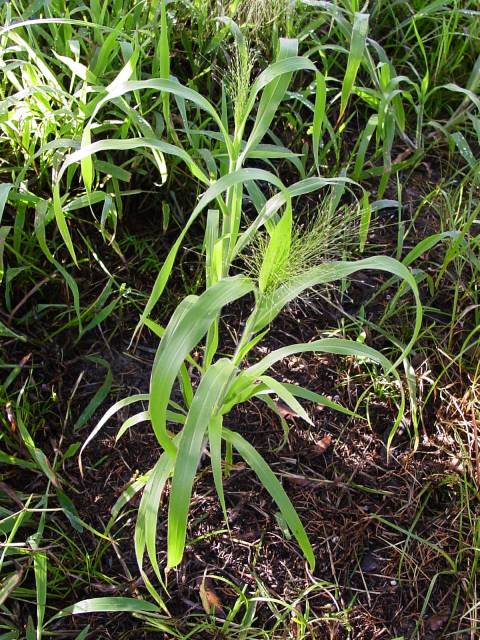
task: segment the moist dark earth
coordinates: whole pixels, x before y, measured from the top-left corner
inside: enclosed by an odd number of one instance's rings
[[[203,609],[198,588],[204,575],[225,577],[228,583],[211,577],[210,583],[225,612],[238,596],[231,585],[253,594],[261,582],[272,597],[294,602],[301,612],[308,598],[310,614],[309,638],[374,640],[416,634],[426,640],[445,637],[470,638],[472,633],[459,619],[463,611],[461,581],[468,578],[470,539],[464,539],[465,552],[459,565],[452,568],[444,554],[456,554],[454,530],[458,529],[458,489],[463,471],[457,444],[444,435],[449,417],[439,397],[432,397],[424,409],[418,449],[414,453],[408,425],[401,424],[388,455],[386,444],[397,411],[388,388],[372,390],[365,365],[351,360],[314,354],[283,360],[271,374],[328,396],[352,409],[364,391],[370,421],[352,419],[320,406],[308,405],[315,426],[289,415],[287,442],[277,417],[259,402],[247,403],[228,416],[227,427],[240,431],[263,454],[282,481],[301,518],[314,547],[317,563],[313,577],[298,548],[277,518],[275,506],[254,475],[239,459],[225,482],[231,530],[228,534],[215,491],[207,451],[202,460],[190,509],[187,550],[181,566],[168,575],[168,608],[181,631]],[[70,329],[48,343],[32,319],[25,327],[29,342],[5,347],[18,350],[18,362],[29,353],[39,400],[48,400],[54,388],[57,395],[47,422],[36,431],[36,442],[52,460],[56,448],[83,441],[106,409],[118,399],[148,390],[149,374],[158,340],[144,328],[138,343],[128,347],[139,312],[133,305],[124,305],[76,344],[76,332]],[[81,519],[103,532],[116,499],[132,479],[152,468],[160,452],[147,422],[131,428],[117,444],[114,440],[119,425],[135,411],[130,406],[112,418],[84,453],[84,477],[79,476],[76,455],[65,461],[59,473]],[[102,544],[90,531],[72,532],[72,540],[91,556],[96,571],[79,576],[74,555],[62,555],[54,529],[47,532],[49,560],[60,572],[71,572],[71,590],[49,604],[58,608],[91,597],[146,594],[134,559],[133,538],[137,497],[112,532],[117,545]],[[368,273],[358,275],[343,295],[331,289],[315,292],[285,310],[257,351],[257,356],[288,343],[308,341],[354,316],[385,278]],[[68,617],[50,626],[57,637],[73,637],[90,622],[91,638],[170,638],[168,633],[146,631],[142,622],[125,614]],[[84,428],[74,433],[73,424],[104,379],[106,370],[85,358],[94,354],[110,364],[114,380],[110,395]],[[127,249],[124,262],[111,250],[108,267],[117,279],[148,294],[156,272],[139,272]],[[161,256],[169,243],[132,212],[124,233],[147,239],[154,253]],[[386,211],[373,233],[372,242],[391,255],[396,242],[396,212]],[[224,347],[227,353],[249,309],[249,299],[242,304],[224,310]],[[80,290],[94,299],[104,285],[105,276],[94,262],[83,267],[78,279]],[[43,479],[20,470],[8,470],[8,486],[21,493],[39,492]],[[26,303],[23,312],[36,304],[67,295],[61,283],[50,282]],[[160,566],[165,566],[168,488],[158,516],[158,545]],[[437,230],[435,213],[426,207],[417,225],[418,240]],[[256,628],[271,628],[277,619],[266,603],[258,604]],[[175,293],[184,287],[172,281],[167,302],[160,304],[155,317],[164,322],[175,302]],[[416,184],[436,181],[424,172],[410,178],[408,196],[417,203],[422,195]],[[413,315],[404,314],[391,329],[399,335],[408,335]],[[367,306],[367,318],[373,322],[380,316],[385,296]],[[193,287],[199,274],[195,251],[186,252]],[[385,346],[384,339],[367,328],[367,343],[379,349]],[[204,631],[193,638],[224,638],[223,634]],[[29,611],[18,607],[19,626],[25,625]],[[463,382],[460,375],[454,380],[461,398]],[[63,514],[54,517],[64,529],[68,526]],[[20,389],[28,367],[15,383]],[[293,617],[290,637],[296,637]],[[365,416],[365,399],[358,410]],[[478,513],[478,500],[470,508]]]

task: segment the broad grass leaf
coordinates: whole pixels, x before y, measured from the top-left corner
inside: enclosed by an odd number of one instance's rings
[[[220,217],[218,209],[209,209],[207,216],[207,222],[204,240],[205,260],[206,281],[207,287],[210,286],[219,280],[221,276],[221,270],[222,256],[220,255],[222,243],[217,250],[217,243],[219,236],[219,227]]]
[[[151,564],[160,583],[163,584],[163,580],[161,574],[158,564],[156,549],[157,528],[158,520],[158,511],[160,507],[160,501],[165,485],[173,470],[175,462],[167,453],[163,453],[149,474],[149,478],[144,490],[138,511],[135,529],[134,539],[135,555],[140,572],[144,576],[143,563],[144,554],[146,549]],[[176,436],[177,443],[180,436]]]
[[[27,469],[33,471],[37,471],[38,469],[36,463],[31,461],[25,460],[5,453],[0,450],[0,463],[3,465],[11,465],[16,467],[19,469]]]
[[[430,250],[440,242],[450,239],[458,239],[461,235],[459,231],[448,231],[431,235],[422,240],[409,251],[402,261],[405,266],[408,266],[423,254]]]
[[[468,103],[470,100],[480,112],[480,99],[477,93],[469,89],[461,87],[454,83],[448,83],[444,85],[434,88],[431,93],[432,93],[441,89],[446,89],[450,91],[463,94],[465,96],[464,103]],[[455,115],[452,116],[452,120],[456,119]]]
[[[20,48],[27,52],[29,58],[37,67],[45,79],[45,83],[62,94],[62,89],[57,79],[56,75],[47,64],[44,57],[40,52],[40,48],[34,48],[23,38],[15,31],[10,31],[7,38],[11,39]],[[8,26],[7,27],[0,29],[0,35],[9,31]],[[27,24],[31,24],[35,21],[28,21]]]
[[[170,52],[167,15],[166,0],[161,0],[160,34],[159,50],[160,58],[160,64],[159,69],[161,78],[168,80],[170,77]],[[170,127],[170,111],[169,94],[165,92],[162,93],[163,113],[164,119],[167,127]]]
[[[188,414],[186,422],[181,434],[173,476],[169,503],[167,544],[168,552],[168,567],[176,567],[182,559],[185,545],[186,535],[187,519],[194,479],[200,459],[208,426],[220,407],[224,393],[231,380],[235,367],[229,359],[224,358],[218,361],[208,369],[201,380]]]
[[[228,525],[228,518],[226,505],[223,486],[222,465],[222,455],[221,446],[223,423],[223,419],[222,415],[214,415],[211,419],[208,425],[209,446],[212,470],[215,486],[221,507],[223,512],[224,518]]]
[[[4,226],[0,228],[0,285],[2,281],[4,273],[4,251],[6,239],[11,230],[12,226]]]
[[[406,282],[412,291],[415,299],[416,316],[411,339],[393,366],[398,366],[411,350],[418,336],[422,324],[423,309],[416,281],[411,271],[397,260],[386,256],[376,256],[352,262],[346,261],[336,261],[324,264],[310,270],[303,274],[293,278],[290,282],[280,287],[272,294],[263,298],[259,308],[254,331],[260,331],[278,315],[284,306],[308,289],[318,285],[346,278],[361,270],[374,270],[385,271],[399,277]]]
[[[0,606],[3,606],[4,603],[9,597],[18,587],[22,582],[24,578],[24,574],[25,570],[21,565],[17,570],[9,575],[4,577],[0,585]],[[16,635],[14,636],[9,636],[10,638],[15,639],[19,637]]]
[[[58,183],[54,186],[53,193],[53,205],[54,213],[58,228],[68,250],[76,266],[78,266],[78,263],[72,239],[67,225],[65,216],[62,207],[59,184]]]
[[[63,210],[71,210],[71,206],[62,207],[60,193],[60,181],[68,167],[78,162],[81,164],[82,174],[88,191],[91,185],[91,179],[93,175],[93,166],[91,156],[103,151],[117,151],[144,148],[152,149],[156,164],[162,177],[163,182],[166,178],[166,167],[163,154],[172,155],[185,162],[193,175],[203,183],[209,184],[209,179],[191,157],[181,148],[152,138],[145,137],[122,140],[104,140],[82,146],[82,148],[68,155],[61,167],[57,176],[57,181],[54,187],[53,198],[55,215],[59,229],[72,257],[76,261],[75,253]],[[85,206],[93,204],[89,200],[85,199]],[[106,198],[105,194],[100,194],[98,198]],[[151,133],[150,128],[146,133]]]
[[[280,45],[281,47],[281,55],[279,54],[277,61],[268,66],[256,79],[251,88],[250,101],[254,102],[256,97],[261,90],[266,87],[273,81],[286,74],[290,74],[296,71],[303,70],[307,70],[316,71],[316,67],[312,61],[306,57],[298,56],[294,53],[298,50],[298,41],[295,39],[281,39]],[[273,87],[271,92],[275,93]]]
[[[353,174],[354,180],[360,180],[361,174],[365,161],[365,157],[368,146],[378,124],[378,115],[373,113],[370,117],[361,135],[359,144],[355,159]]]
[[[153,428],[159,442],[166,451],[175,459],[176,449],[166,431],[166,411],[174,381],[185,358],[204,336],[218,313],[223,306],[240,298],[253,291],[254,285],[250,279],[240,276],[225,278],[206,290],[202,295],[197,298],[192,297],[183,301],[174,313],[165,331],[156,354],[151,376],[149,409]]]
[[[87,614],[111,612],[118,612],[123,613],[127,612],[134,613],[159,613],[159,607],[152,603],[137,599],[125,597],[100,597],[98,598],[87,599],[65,608],[60,611],[46,623],[48,624],[61,617],[69,615]]]
[[[120,85],[125,82],[128,82],[131,78],[134,75],[140,52],[139,49],[135,49],[131,56],[122,68],[115,79],[106,88],[107,93],[112,93],[116,86]]]
[[[273,351],[256,363],[242,372],[238,379],[238,381],[244,376],[251,379],[258,379],[266,371],[278,362],[291,355],[308,352],[319,352],[350,356],[354,356],[372,361],[382,366],[385,371],[392,369],[392,363],[378,351],[368,346],[352,340],[337,338],[323,338],[307,343],[301,343],[289,345]]]
[[[478,94],[478,89],[480,86],[480,53],[477,58],[473,67],[467,83],[467,89],[474,94]]]
[[[276,271],[284,266],[288,258],[290,252],[292,231],[292,215],[291,200],[287,200],[287,207],[282,217],[273,230],[261,265],[259,276],[259,288],[262,293],[266,291]]]
[[[359,234],[359,249],[361,253],[363,253],[368,236],[368,234],[370,227],[372,208],[370,204],[367,192],[364,192],[362,200]]]
[[[37,629],[36,640],[40,640],[43,636],[43,629],[46,606],[47,594],[47,554],[43,551],[36,549],[34,555],[35,592],[36,600],[37,624]]]
[[[79,20],[63,18],[42,18],[38,19],[29,19],[17,21],[4,25],[0,30],[0,37],[23,27],[30,27],[35,25],[58,24],[72,25],[84,28],[88,26],[98,28],[98,24],[84,20]]]
[[[281,484],[269,466],[254,447],[239,434],[223,428],[223,438],[234,447],[256,474],[264,487],[270,494],[277,505],[290,530],[295,537],[309,564],[312,571],[315,566],[315,559],[312,547],[304,528],[296,511]]]
[[[199,93],[183,85],[178,81],[170,79],[150,79],[148,80],[135,80],[124,82],[114,83],[110,86],[107,94],[103,99],[99,101],[92,114],[90,121],[95,117],[100,110],[106,103],[131,92],[147,90],[159,91],[179,97],[192,102],[201,109],[208,113],[216,123],[223,137],[223,141],[229,152],[232,152],[230,136],[223,123],[221,118],[211,103]]]
[[[466,139],[461,132],[457,131],[450,136],[454,142],[460,154],[463,158],[468,164],[471,169],[475,169],[480,161],[476,159],[473,153],[471,148]]]
[[[88,636],[90,629],[91,624],[88,624],[75,638],[75,640],[86,640],[86,639]]]
[[[93,69],[93,73],[99,78],[102,76],[111,63],[112,59],[116,56],[119,47],[118,42],[119,36],[121,35],[125,20],[124,18],[120,18],[112,31],[104,38],[95,58]],[[131,57],[132,62],[136,59],[138,59],[139,52],[137,50]]]
[[[16,416],[17,427],[22,440],[29,454],[35,463],[36,465],[36,469],[41,471],[48,479],[54,487],[59,487],[60,483],[57,475],[50,462],[42,449],[36,447],[33,439],[25,424],[20,411],[17,411]]]
[[[118,442],[123,435],[131,428],[143,422],[150,422],[150,415],[148,411],[142,411],[126,419],[122,424],[116,434],[115,438],[115,442]],[[183,414],[167,410],[166,415],[167,421],[178,424],[184,424],[187,417]]]
[[[68,167],[78,162],[82,163],[86,158],[103,151],[114,151],[133,150],[145,147],[153,150],[157,150],[165,154],[177,157],[185,163],[195,177],[205,184],[211,183],[208,178],[201,169],[184,150],[177,146],[152,138],[141,137],[122,140],[101,140],[85,146],[67,156],[60,169],[57,178],[58,183]]]
[[[327,93],[325,76],[321,72],[316,72],[315,76],[316,82],[316,94],[312,132],[313,156],[317,172],[320,172],[319,159],[319,150],[321,142],[321,138],[323,129],[323,124],[325,116],[326,98]]]
[[[96,83],[97,79],[94,73],[87,67],[81,63],[71,58],[59,54],[54,51],[52,52],[56,59],[63,63],[71,72],[73,76],[77,76],[82,80],[92,85]]]
[[[7,201],[10,191],[13,186],[11,183],[2,183],[0,186],[0,223],[1,223],[4,211],[5,205]]]
[[[234,382],[229,394],[234,397],[242,392],[247,393],[251,390],[255,380],[259,379],[266,370],[284,358],[297,353],[312,352],[316,351],[347,356],[353,356],[363,360],[368,360],[379,364],[384,370],[386,375],[391,374],[397,382],[400,398],[397,415],[387,442],[387,447],[389,447],[404,415],[405,405],[405,394],[401,384],[399,375],[396,369],[397,363],[393,364],[378,351],[356,341],[337,338],[324,338],[307,343],[293,344],[279,349],[269,354],[264,358],[241,373]],[[299,397],[306,397],[306,390],[302,391]],[[396,362],[402,362],[402,357]]]
[[[279,42],[279,50],[276,62],[269,66],[257,79],[253,84],[251,89],[245,119],[249,115],[259,91],[263,88],[262,95],[258,107],[252,130],[242,153],[240,163],[247,159],[250,153],[262,139],[267,131],[278,109],[280,103],[284,97],[291,79],[294,70],[308,69],[316,71],[315,65],[307,58],[298,57],[298,40],[281,38]]]
[[[92,158],[90,154],[83,154],[83,155],[80,161],[82,178],[86,189],[87,193],[90,193],[92,187],[94,175],[94,171]],[[90,126],[87,125],[84,129],[82,134],[81,147],[80,151],[86,147],[91,145],[91,131]]]
[[[115,442],[118,442],[125,433],[132,427],[143,422],[147,422],[151,419],[148,411],[142,411],[126,419],[122,424],[116,434],[115,438]]]

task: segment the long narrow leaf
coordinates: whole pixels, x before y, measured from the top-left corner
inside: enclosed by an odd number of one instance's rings
[[[312,133],[313,154],[316,168],[318,173],[320,171],[319,162],[319,151],[325,114],[326,98],[326,83],[324,75],[318,71],[316,74],[316,95]]]
[[[406,282],[414,293],[416,316],[411,339],[393,366],[396,367],[410,352],[420,331],[423,313],[423,309],[416,281],[411,271],[398,261],[386,256],[377,256],[353,262],[342,261],[326,263],[292,279],[291,282],[280,288],[270,296],[266,296],[258,311],[255,327],[255,331],[260,331],[275,318],[284,306],[297,297],[304,291],[312,287],[345,278],[361,270],[376,270],[385,271],[397,276]]]
[[[231,379],[235,367],[230,360],[224,358],[212,365],[202,379],[193,400],[181,437],[173,476],[168,516],[168,567],[176,567],[182,559],[185,545],[188,512],[194,479],[200,459],[205,434],[210,423],[221,403],[224,392]]]
[[[293,354],[309,352],[319,352],[360,357],[378,363],[387,371],[392,369],[392,363],[378,351],[368,346],[352,340],[337,338],[325,338],[306,343],[300,343],[286,346],[272,352],[243,372],[240,377],[244,375],[251,378],[256,379],[263,375],[264,372],[270,368],[277,362]]]
[[[270,494],[280,510],[288,526],[295,537],[307,560],[312,571],[315,566],[315,558],[313,550],[307,535],[296,511],[282,486],[269,466],[252,445],[239,434],[223,428],[223,438],[235,448],[257,475],[262,484]]]
[[[340,118],[344,115],[346,108],[358,70],[363,58],[368,30],[369,15],[362,13],[356,13],[354,19],[352,30],[350,49],[346,70],[342,86],[340,113]]]
[[[155,613],[159,613],[159,607],[149,602],[132,598],[124,597],[100,597],[84,600],[79,602],[62,610],[49,620],[47,624],[61,617],[69,615],[100,613],[110,612]]]
[[[247,278],[240,276],[223,279],[208,289],[185,308],[184,313],[170,321],[162,338],[156,354],[151,376],[149,409],[153,428],[160,444],[172,457],[176,457],[176,449],[166,431],[166,411],[174,381],[178,374],[181,365],[189,353],[198,343],[206,333],[217,314],[223,306],[253,291],[253,283]]]
[[[113,415],[121,409],[133,403],[141,401],[146,401],[150,398],[148,394],[137,394],[119,401],[109,408],[91,432],[83,444],[79,453],[78,462],[81,474],[83,475],[83,471],[82,456],[83,452],[88,445],[96,436],[102,428]]]

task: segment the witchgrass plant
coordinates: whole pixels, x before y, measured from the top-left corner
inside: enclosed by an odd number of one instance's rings
[[[186,165],[194,177],[207,188],[171,249],[160,271],[139,325],[143,324],[162,294],[169,277],[179,249],[190,227],[211,202],[215,202],[221,217],[217,233],[219,240],[215,253],[216,279],[227,276],[232,263],[252,238],[259,227],[270,224],[270,219],[282,205],[291,209],[291,197],[275,174],[263,169],[243,168],[248,159],[270,160],[287,159],[296,165],[298,158],[285,147],[261,143],[269,129],[295,70],[315,71],[315,67],[308,59],[297,55],[298,41],[290,39],[281,39],[276,61],[250,83],[252,64],[246,41],[235,23],[227,21],[235,36],[238,49],[229,83],[230,95],[236,98],[233,133],[229,132],[225,93],[221,113],[203,96],[174,79],[128,80],[132,73],[131,65],[127,64],[96,105],[83,131],[81,148],[66,158],[56,176],[53,199],[53,212],[61,234],[74,260],[76,256],[65,214],[65,200],[60,193],[61,178],[70,174],[74,165],[80,163],[82,175],[87,191],[91,193],[95,172],[94,155],[102,151],[132,150],[146,148],[157,154],[160,162],[165,155],[172,156]],[[121,140],[103,140],[91,143],[91,133],[96,117],[107,105],[120,99],[127,112],[135,113],[122,98],[128,94],[135,94],[142,91],[157,92],[155,100],[163,105],[164,113],[169,110],[167,97],[173,95],[178,103],[190,102],[207,114],[209,122],[216,125],[217,132],[205,128],[198,130],[189,127],[185,119],[186,133],[193,141],[199,137],[214,141],[215,152],[200,153],[198,141],[189,153],[178,142],[171,144],[151,136]],[[245,185],[258,213],[256,220],[245,233],[241,233]],[[270,183],[286,194],[282,201],[268,202],[256,184],[259,181]],[[314,143],[318,145],[323,105],[322,96],[319,95],[315,116],[316,124],[313,135]],[[316,183],[298,183],[298,189],[290,192],[298,196],[329,183],[319,178]],[[219,179],[211,181],[212,159]],[[168,41],[164,40],[165,54],[168,57]],[[250,124],[248,136],[244,139],[247,124]],[[202,165],[207,157],[207,166]],[[243,100],[240,108],[239,97]]]
[[[156,524],[160,497],[168,478],[172,478],[168,520],[168,569],[180,564],[186,543],[187,518],[194,480],[203,449],[208,441],[215,485],[225,517],[226,505],[223,489],[222,440],[225,444],[226,468],[231,464],[234,448],[245,459],[271,494],[312,569],[315,562],[314,553],[301,521],[278,480],[258,452],[238,433],[225,428],[222,420],[235,406],[257,396],[271,406],[270,395],[275,394],[306,422],[312,421],[296,397],[314,400],[348,414],[352,413],[324,397],[275,380],[266,373],[275,362],[295,353],[322,351],[373,360],[400,383],[396,367],[407,356],[419,332],[422,313],[416,282],[410,271],[397,261],[387,257],[369,258],[355,262],[325,260],[314,254],[334,241],[338,200],[350,181],[346,178],[328,179],[313,176],[286,187],[273,172],[244,166],[249,159],[271,160],[277,158],[294,161],[295,156],[284,148],[262,144],[287,90],[293,71],[315,71],[317,86],[312,133],[314,149],[319,148],[325,105],[325,83],[310,59],[297,56],[298,41],[280,38],[277,60],[251,82],[252,64],[246,40],[236,24],[224,17],[235,37],[237,51],[229,86],[230,96],[236,99],[233,111],[233,132],[229,131],[228,105],[224,93],[221,114],[207,99],[173,78],[131,81],[128,64],[97,102],[84,129],[81,149],[68,157],[58,172],[54,194],[54,211],[59,228],[74,258],[73,247],[65,220],[60,192],[61,177],[78,162],[87,191],[92,187],[95,168],[92,158],[98,151],[145,148],[179,158],[206,188],[163,264],[139,325],[146,324],[161,338],[153,366],[149,393],[128,398],[113,406],[86,439],[82,451],[117,409],[138,401],[148,400],[149,409],[130,418],[120,429],[121,434],[141,421],[150,421],[162,452],[155,467],[146,475],[141,502],[136,525],[135,546],[138,565],[152,596],[163,603],[142,567],[146,550],[159,582],[163,582],[156,554]],[[416,316],[412,337],[394,364],[366,345],[337,338],[320,339],[306,344],[285,346],[250,367],[244,363],[283,308],[309,288],[347,278],[360,270],[383,270],[406,282],[415,294]],[[169,111],[168,95],[195,104],[216,128],[195,130],[184,122],[191,140],[200,136],[214,141],[218,177],[213,183],[201,163],[202,154],[187,153],[174,137],[174,145],[151,137],[91,142],[90,133],[98,114],[110,103],[141,91],[156,92],[156,101]],[[148,318],[162,295],[180,247],[191,225],[202,212],[208,212],[204,244],[206,259],[206,289],[200,296],[189,295],[178,305],[165,329]],[[229,358],[219,353],[219,317],[224,306],[248,296],[253,297],[252,308],[234,352]],[[328,217],[318,218],[302,235],[293,225],[293,199],[331,185],[334,194]],[[268,234],[255,277],[229,275],[236,260],[242,257],[263,226]],[[342,92],[342,110],[346,108],[364,46],[367,22],[361,19],[352,43],[352,51]],[[246,188],[257,214],[245,229],[243,217],[243,197]],[[259,181],[278,189],[268,201],[258,186]],[[172,391],[178,378],[183,397],[182,405],[172,401]],[[205,340],[202,364],[190,355]],[[201,376],[198,384],[194,384],[187,363]],[[174,435],[167,426],[169,422],[180,424],[182,429]],[[401,399],[397,424],[403,414],[404,395],[400,384]],[[370,218],[363,216],[364,235]],[[164,37],[165,55],[168,55],[168,42]]]
[[[159,582],[163,583],[156,552],[156,527],[160,498],[167,480],[172,478],[168,516],[168,570],[181,562],[186,542],[188,511],[195,477],[202,453],[208,442],[215,486],[227,521],[227,513],[222,477],[232,463],[234,448],[255,472],[274,500],[312,569],[315,563],[314,552],[300,519],[277,478],[257,451],[241,434],[224,427],[224,419],[237,405],[256,397],[272,406],[270,395],[275,394],[300,418],[313,424],[298,398],[312,400],[349,415],[353,413],[325,397],[298,386],[282,383],[268,375],[268,370],[277,362],[295,353],[320,352],[344,355],[374,362],[396,380],[402,398],[395,428],[404,413],[404,395],[396,367],[408,354],[420,330],[422,309],[415,279],[409,270],[396,260],[386,257],[368,258],[354,262],[342,261],[309,262],[311,248],[323,242],[317,221],[306,233],[307,238],[302,260],[292,253],[300,247],[300,232],[293,229],[290,193],[285,189],[281,193],[288,205],[276,224],[271,225],[269,242],[265,247],[257,277],[223,275],[218,249],[222,244],[218,212],[209,213],[205,242],[207,288],[201,295],[187,297],[178,305],[165,329],[146,318],[146,324],[161,338],[152,369],[149,393],[130,397],[115,404],[95,427],[83,445],[82,452],[116,410],[136,402],[148,401],[149,409],[128,419],[120,429],[120,435],[139,422],[150,421],[163,453],[154,467],[137,486],[119,499],[122,505],[143,488],[143,494],[138,513],[135,535],[136,558],[142,575],[153,597],[162,602],[142,567],[145,550]],[[416,319],[411,338],[394,364],[375,350],[361,343],[338,338],[327,338],[282,347],[250,366],[246,364],[253,349],[265,336],[270,325],[286,305],[312,287],[344,279],[359,271],[370,269],[385,271],[404,281],[412,289],[416,303]],[[232,356],[226,356],[218,352],[218,317],[224,306],[253,294],[252,308]],[[202,365],[191,356],[205,337],[204,357]],[[183,395],[182,405],[172,400],[172,392],[177,378]],[[167,423],[180,424],[180,431],[172,432]],[[222,441],[225,446],[225,463],[222,465]],[[191,374],[201,378],[195,385]]]

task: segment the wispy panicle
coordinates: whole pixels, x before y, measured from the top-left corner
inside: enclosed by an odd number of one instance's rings
[[[341,210],[332,210],[329,200],[325,205],[320,207],[311,221],[304,224],[298,224],[294,226],[290,251],[276,267],[268,285],[268,290],[274,290],[288,283],[298,276],[306,273],[311,269],[327,262],[347,257],[358,243],[358,238],[356,232],[358,228],[359,212],[357,207],[345,208]],[[253,277],[258,278],[269,240],[269,235],[265,234],[259,234],[249,255],[244,257],[247,270]]]

